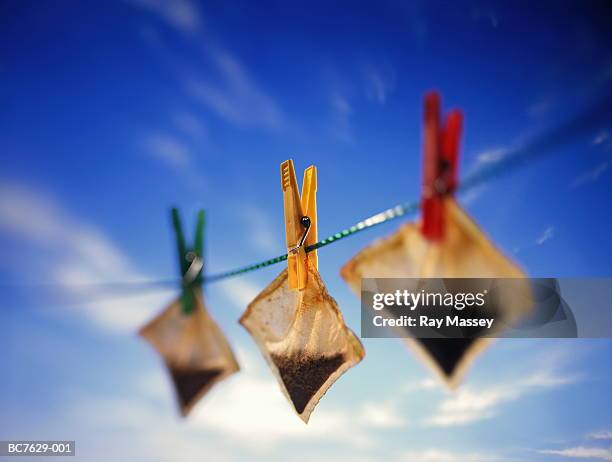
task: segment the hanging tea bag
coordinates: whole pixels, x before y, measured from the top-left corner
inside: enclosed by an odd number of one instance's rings
[[[517,278],[512,284],[497,291],[496,317],[500,325],[511,325],[532,308],[525,300],[530,300],[530,289],[524,273],[499,251],[452,198],[457,184],[458,158],[458,147],[463,116],[457,110],[451,111],[443,127],[440,118],[440,99],[438,93],[432,92],[425,96],[424,113],[424,160],[422,201],[421,206],[423,217],[422,224],[410,223],[403,226],[393,235],[375,243],[358,254],[342,268],[341,274],[355,292],[360,296],[362,278]],[[407,339],[408,344],[439,374],[450,387],[455,387],[461,380],[465,372],[477,353],[485,347],[490,340],[476,336],[472,338],[423,338]],[[508,294],[510,285],[513,292]]]
[[[365,353],[360,342],[353,332],[344,324],[343,318],[335,300],[330,296],[316,269],[309,265],[308,272],[308,284],[303,291],[289,289],[286,269],[250,303],[240,322],[250,333],[259,347],[287,397],[292,403],[297,413],[304,422],[308,422],[311,413],[322,396],[341,375],[350,368],[361,361]]]
[[[445,238],[439,241],[430,241],[424,237],[419,226],[415,223],[404,224],[394,235],[376,242],[359,253],[341,269],[341,274],[355,293],[361,295],[361,278],[525,278],[524,273],[498,250],[456,203],[453,198],[447,198],[444,203],[445,217]],[[408,338],[407,342],[427,364],[440,374],[449,386],[454,387],[460,382],[466,370],[478,352],[482,350],[490,340],[486,338],[452,338],[448,339],[422,338],[412,339]],[[512,297],[506,297],[505,306],[499,306],[498,321],[502,324],[510,325],[525,314],[530,304],[514,302]],[[525,279],[524,284],[512,283],[513,289],[523,292],[522,301],[529,298],[529,286]]]
[[[217,383],[240,369],[224,335],[205,309],[200,289],[193,289],[194,306],[192,312],[184,313],[180,297],[176,300],[161,313],[147,324],[141,328],[139,334],[151,344],[163,358],[174,385],[182,415],[186,416],[197,402]]]
[[[156,317],[140,329],[139,334],[157,350],[164,360],[173,382],[182,416],[186,416],[197,402],[215,385],[240,369],[224,335],[208,313],[204,304],[202,290],[203,250],[204,211],[198,212],[193,246],[187,247],[177,209],[172,209],[172,219],[176,237],[181,277],[181,295]]]
[[[277,379],[286,397],[290,400],[301,419],[307,423],[314,408],[327,390],[344,372],[361,361],[365,353],[359,340],[345,324],[336,302],[329,294],[318,272],[317,250],[306,253],[306,247],[317,243],[316,190],[316,168],[312,165],[305,172],[301,198],[298,191],[293,162],[289,160],[281,164],[281,181],[284,197],[285,222],[288,248],[287,268],[250,303],[240,322],[249,332],[256,342]]]

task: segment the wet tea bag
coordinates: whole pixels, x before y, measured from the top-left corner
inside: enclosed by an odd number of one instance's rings
[[[424,164],[424,176],[422,208],[423,220],[421,224],[411,223],[403,225],[395,234],[376,242],[359,253],[341,269],[341,274],[356,294],[361,295],[361,278],[519,278],[512,285],[513,290],[519,291],[523,301],[528,299],[530,290],[524,274],[519,268],[501,253],[453,199],[452,195],[457,183],[457,167],[458,147],[462,117],[460,112],[454,110],[448,117],[444,128],[440,127],[439,96],[434,92],[425,97]],[[407,338],[407,342],[425,362],[437,372],[450,387],[457,386],[476,355],[490,342],[489,338]],[[516,303],[513,296],[505,297],[501,296],[497,307],[500,324],[511,325],[531,308],[528,303]]]
[[[287,270],[285,270],[250,303],[240,322],[249,332],[256,342],[281,386],[283,393],[292,403],[297,413],[304,422],[308,422],[311,413],[322,396],[341,375],[350,368],[361,361],[364,355],[363,347],[357,337],[345,324],[341,313],[334,299],[328,293],[316,269],[309,265],[308,272],[308,284],[304,290],[298,291],[289,288]]]
[[[341,274],[355,293],[361,295],[361,278],[525,278],[524,273],[498,250],[451,197],[444,199],[445,219],[445,236],[443,240],[432,242],[423,236],[420,226],[415,223],[404,224],[394,235],[376,242],[359,253],[341,269]],[[424,338],[408,338],[407,342],[425,362],[439,374],[451,388],[459,384],[465,372],[475,357],[489,342],[489,338],[452,338],[446,339]],[[509,326],[524,315],[529,305],[522,303],[515,303],[509,298],[505,306],[500,307],[499,321]],[[526,279],[524,285],[513,284],[513,289],[530,292]]]
[[[285,196],[285,212],[289,252],[288,267],[250,303],[240,321],[256,342],[277,379],[285,396],[289,399],[302,420],[307,423],[314,408],[327,390],[344,372],[361,361],[365,353],[359,340],[345,324],[336,302],[329,294],[318,272],[316,251],[305,253],[305,247],[316,242],[316,207],[315,203],[316,171],[313,166],[306,170],[301,201],[297,188],[292,160],[282,163],[281,171]]]
[[[186,416],[197,402],[215,385],[240,369],[225,337],[205,308],[200,289],[193,289],[193,312],[185,313],[179,297],[161,313],[141,329],[139,334],[151,344],[162,357],[169,372],[176,392],[181,413]]]
[[[216,384],[239,370],[238,364],[224,335],[205,308],[201,286],[202,282],[204,214],[201,210],[198,214],[194,247],[187,249],[177,209],[172,209],[172,217],[176,235],[182,281],[182,294],[156,317],[140,329],[139,334],[153,346],[163,358],[173,383],[182,415],[186,416],[197,402]]]

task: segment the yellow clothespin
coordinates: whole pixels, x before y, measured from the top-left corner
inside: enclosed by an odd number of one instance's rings
[[[287,160],[281,164],[281,183],[283,192],[286,235],[288,258],[288,282],[291,289],[303,290],[306,286],[308,273],[307,266],[308,260],[318,269],[318,259],[316,250],[306,253],[305,248],[316,243],[318,239],[317,226],[316,194],[317,184],[317,171],[315,166],[308,167],[305,171],[301,197],[299,193],[293,161]]]

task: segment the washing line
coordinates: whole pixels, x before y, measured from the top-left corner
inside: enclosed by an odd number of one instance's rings
[[[601,98],[586,110],[570,120],[513,148],[502,152],[496,161],[485,162],[466,176],[460,183],[456,191],[460,195],[486,185],[495,179],[509,174],[542,157],[555,153],[557,149],[581,136],[596,135],[596,130],[607,128],[612,121],[612,94]],[[389,208],[329,236],[306,248],[306,253],[337,242],[345,238],[418,211],[420,203],[416,200]],[[96,283],[79,285],[80,289],[88,288],[121,291],[127,290],[139,292],[157,288],[174,287],[181,284],[180,278],[163,280],[119,283]],[[287,253],[279,256],[219,273],[204,275],[203,284],[212,283],[258,270],[287,260]]]

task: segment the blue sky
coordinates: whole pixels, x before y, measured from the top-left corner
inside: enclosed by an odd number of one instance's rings
[[[476,361],[463,387],[456,394],[445,393],[398,339],[365,340],[367,358],[332,387],[319,405],[307,427],[291,412],[250,338],[236,322],[246,305],[281,270],[279,266],[206,287],[207,305],[233,344],[244,371],[216,387],[184,423],[177,416],[171,390],[158,357],[133,332],[177,294],[172,289],[125,295],[95,283],[175,279],[178,270],[169,220],[169,206],[179,205],[188,232],[200,207],[207,209],[206,270],[214,273],[285,252],[279,163],[293,157],[299,175],[310,163],[318,166],[319,232],[322,238],[390,206],[417,198],[420,180],[421,100],[427,89],[440,89],[446,107],[462,107],[466,119],[461,158],[461,175],[496,162],[538,134],[558,126],[609,92],[612,76],[609,13],[603,3],[579,4],[492,2],[421,3],[383,2],[370,3],[212,2],[133,0],[110,2],[3,1],[0,64],[0,284],[3,293],[0,308],[0,438],[75,439],[82,460],[204,460],[312,460],[318,458],[359,461],[387,459],[428,462],[590,460],[612,460],[612,343],[607,340],[500,340]],[[466,193],[460,201],[497,244],[532,276],[610,276],[612,272],[611,214],[612,122],[599,123],[513,174]],[[339,267],[370,241],[397,228],[396,221],[320,250],[320,272],[352,328],[359,328],[359,303],[339,277]]]

